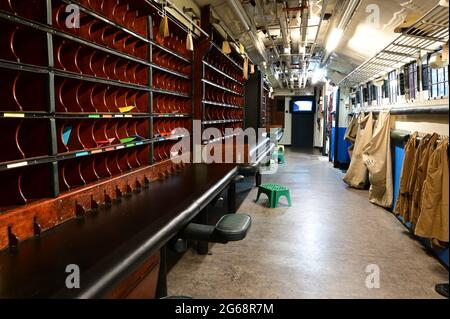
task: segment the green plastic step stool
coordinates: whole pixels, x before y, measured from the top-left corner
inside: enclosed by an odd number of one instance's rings
[[[260,196],[262,193],[266,194],[269,200],[269,206],[270,208],[274,208],[278,207],[278,203],[280,198],[284,196],[288,201],[289,206],[291,206],[291,202],[290,193],[289,189],[283,186],[275,184],[263,184],[259,186],[256,201],[258,201]]]
[[[279,153],[278,156],[278,163],[281,164],[285,164],[285,157],[284,153]]]

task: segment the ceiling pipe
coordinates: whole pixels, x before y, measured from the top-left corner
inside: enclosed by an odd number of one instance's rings
[[[278,60],[280,57],[280,53],[279,55],[278,49],[270,33],[270,31],[267,25],[264,17],[263,10],[261,6],[260,0],[255,0],[256,5],[256,9],[258,14],[261,18],[262,19],[264,28],[267,34],[273,48],[275,54],[275,58]]]
[[[316,47],[323,20],[326,12],[326,8],[328,3],[328,0],[323,0],[322,3],[322,9],[320,19],[317,30],[314,42],[312,46],[311,45],[310,53],[311,57],[313,55]]]
[[[262,21],[262,24],[270,42],[271,47],[272,46],[274,54],[272,61],[280,61],[280,54],[278,50],[277,46],[271,35],[265,19],[263,9],[260,0],[255,0],[255,3],[256,13]],[[276,77],[270,72],[267,71],[273,69],[275,72],[275,69],[272,64],[272,68],[264,69],[264,71],[266,75],[270,81],[272,86],[272,82],[276,82],[278,85],[278,87],[283,88],[283,84],[279,76],[277,77]]]
[[[284,10],[285,4],[283,3],[284,4],[280,4],[277,11],[278,11],[279,20],[280,24],[280,28],[282,36],[283,42],[283,46],[284,48],[289,47],[291,47],[291,43],[290,34],[288,29],[287,18],[287,14]],[[286,64],[287,73],[287,78],[291,78],[291,57],[289,57],[285,60]],[[286,81],[288,88],[289,86],[289,81]]]
[[[281,34],[282,34],[283,46],[285,47],[290,46],[290,40],[289,35],[287,29],[287,16],[285,12],[284,13],[281,7],[281,10],[278,10],[278,14],[280,26]]]
[[[307,0],[302,0],[302,8],[303,8],[301,12],[301,35],[300,46],[306,48],[306,40],[308,24],[309,14],[309,1]],[[305,59],[306,51],[306,50],[301,54],[300,59],[303,60]],[[299,54],[300,52],[300,47],[299,49]]]
[[[235,0],[227,0],[227,2],[234,12],[244,27],[244,28],[246,32],[252,40],[253,44],[256,49],[260,54],[264,61],[264,62],[268,62],[268,59],[266,53],[261,47],[260,42],[256,35],[254,33],[250,26],[248,21],[244,16],[242,13],[244,10],[241,5],[240,3],[239,3]]]

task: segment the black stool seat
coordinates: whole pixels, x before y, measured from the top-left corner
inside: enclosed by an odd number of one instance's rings
[[[189,224],[183,233],[182,238],[186,239],[204,241],[218,243],[226,243],[232,241],[238,241],[245,238],[251,226],[251,217],[245,214],[227,214],[222,217],[215,226],[193,223]]]

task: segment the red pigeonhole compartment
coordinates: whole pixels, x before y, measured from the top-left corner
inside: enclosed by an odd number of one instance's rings
[[[48,111],[48,103],[47,98],[49,90],[48,89],[48,75],[40,73],[21,71],[16,71],[0,68],[0,111],[33,112],[44,112]]]
[[[45,156],[49,156],[51,148],[50,137],[50,121],[47,119],[18,119],[0,118],[0,162],[6,162]]]
[[[28,204],[36,200],[53,197],[52,175],[52,165],[48,163],[46,164],[42,164],[18,168],[0,171],[0,179],[3,183],[0,183],[0,191],[2,195],[0,198],[0,213],[16,207],[16,206]]]

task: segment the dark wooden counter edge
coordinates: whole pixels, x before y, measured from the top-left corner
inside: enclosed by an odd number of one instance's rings
[[[233,177],[237,174],[238,168],[234,167],[230,172],[223,177],[215,186],[211,188],[199,198],[167,224],[162,226],[158,232],[147,238],[145,229],[130,240],[138,243],[133,249],[129,248],[134,244],[132,242],[128,242],[126,246],[121,246],[112,254],[93,267],[88,272],[82,274],[84,289],[64,289],[50,297],[55,298],[78,298],[82,299],[93,298],[102,298],[125,278],[138,268],[148,257],[159,250],[172,237],[185,226],[215,197],[227,186]]]

